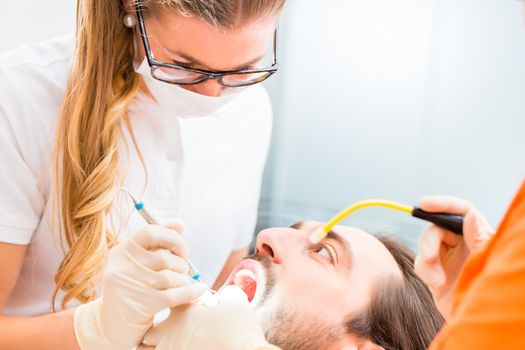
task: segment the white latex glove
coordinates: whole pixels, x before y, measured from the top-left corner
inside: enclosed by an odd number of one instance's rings
[[[144,345],[137,349],[176,350],[201,350],[205,349],[222,350],[279,350],[281,349],[268,343],[254,311],[250,307],[246,296],[242,290],[235,286],[227,286],[215,295],[208,295],[202,300],[192,304],[173,309],[168,319],[151,330],[144,339]]]
[[[77,340],[82,350],[129,350],[141,343],[144,335],[152,325],[154,315],[162,309],[179,306],[191,302],[203,294],[207,289],[205,285],[193,283],[188,275],[187,253],[187,247],[179,233],[175,229],[181,229],[180,224],[172,223],[163,227],[151,225],[140,231],[110,250],[103,278],[103,287],[102,296],[94,301],[80,306],[75,312],[74,324]]]
[[[445,319],[449,319],[452,309],[452,299],[454,288],[462,268],[469,255],[487,242],[493,233],[493,230],[485,218],[473,204],[463,199],[445,196],[431,196],[423,198],[420,202],[421,209],[431,212],[442,212],[459,215],[464,215],[463,237],[434,225],[429,226],[422,234],[420,238],[419,251],[415,261],[415,272],[428,286],[432,294],[437,307]]]

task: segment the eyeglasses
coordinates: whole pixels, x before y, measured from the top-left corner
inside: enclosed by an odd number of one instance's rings
[[[142,40],[152,75],[155,79],[172,84],[183,85],[189,85],[198,84],[208,80],[216,80],[222,85],[228,87],[240,87],[252,85],[262,82],[278,71],[277,54],[277,29],[274,34],[272,63],[270,67],[263,68],[225,71],[211,71],[184,67],[179,65],[162,62],[156,60],[152,52],[147,35],[144,18],[139,1],[137,1],[136,8],[138,16],[139,28]]]

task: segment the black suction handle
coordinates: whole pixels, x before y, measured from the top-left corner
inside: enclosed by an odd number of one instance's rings
[[[459,215],[455,215],[446,213],[433,213],[425,211],[415,206],[411,216],[427,221],[431,222],[458,235],[463,235],[463,227],[464,217]]]

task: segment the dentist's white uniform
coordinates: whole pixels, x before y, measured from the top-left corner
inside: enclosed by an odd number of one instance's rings
[[[200,96],[190,104],[170,104],[168,109],[140,94],[130,108],[130,116],[134,133],[146,164],[147,182],[143,167],[131,143],[121,146],[122,163],[121,168],[125,186],[142,198],[148,208],[160,222],[175,217],[182,217],[185,223],[185,238],[190,249],[190,258],[199,269],[205,283],[212,284],[231,252],[248,246],[253,236],[260,190],[261,179],[270,141],[272,112],[270,102],[264,89],[257,85],[245,89],[218,111],[209,115],[201,115],[207,110],[198,104]],[[0,242],[29,245],[19,280],[4,309],[6,315],[28,316],[49,313],[55,274],[63,257],[61,250],[51,231],[53,220],[52,194],[53,170],[52,158],[56,126],[64,93],[74,38],[68,37],[33,45],[27,45],[0,57]],[[122,195],[116,201],[112,215],[119,223],[115,229],[122,239],[144,226],[145,222],[134,210],[128,198]],[[173,98],[185,98],[186,91]],[[60,306],[61,294],[56,305]]]

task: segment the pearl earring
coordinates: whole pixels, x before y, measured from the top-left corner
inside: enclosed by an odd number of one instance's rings
[[[137,19],[136,16],[129,14],[128,14],[123,17],[123,24],[128,28],[133,28],[135,27],[137,23]]]

